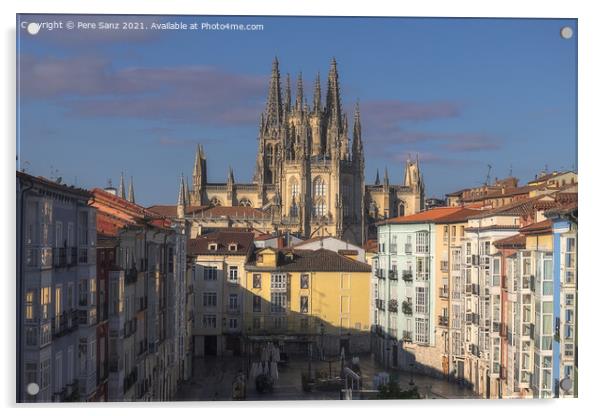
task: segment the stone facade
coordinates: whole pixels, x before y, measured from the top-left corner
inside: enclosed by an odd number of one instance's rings
[[[419,212],[424,206],[424,185],[417,161],[407,161],[404,185],[389,184],[388,174],[382,183],[366,186],[364,179],[364,153],[359,105],[356,106],[351,132],[347,116],[342,109],[337,62],[333,59],[329,70],[325,105],[323,105],[319,74],[315,81],[311,108],[303,95],[303,78],[298,75],[296,96],[294,103],[288,74],[283,94],[278,60],[273,62],[266,107],[261,115],[255,173],[251,184],[236,183],[231,168],[225,183],[207,183],[207,161],[202,147],[198,145],[192,175],[192,187],[185,183],[184,197],[178,203],[182,208],[179,212],[183,217],[188,210],[183,206],[246,206],[270,213],[273,230],[295,233],[304,238],[329,235],[361,245],[375,229],[369,226],[376,221],[388,217]]]

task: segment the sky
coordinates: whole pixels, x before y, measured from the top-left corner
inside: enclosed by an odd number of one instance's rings
[[[311,98],[315,76],[320,72],[323,92],[331,58],[337,59],[342,99],[350,120],[356,100],[360,105],[366,164],[365,181],[372,184],[378,168],[381,177],[387,167],[391,183],[401,183],[407,155],[418,156],[424,177],[427,197],[442,197],[447,193],[484,183],[490,165],[492,179],[514,175],[524,184],[540,171],[577,169],[577,22],[573,19],[482,19],[168,16],[18,15],[18,23],[63,21],[63,29],[41,29],[35,36],[20,28],[17,35],[18,165],[27,172],[87,188],[107,186],[109,179],[116,187],[121,173],[133,178],[139,205],[176,204],[180,174],[190,177],[197,143],[203,145],[207,159],[209,182],[224,182],[229,166],[233,167],[236,181],[250,183],[256,159],[259,118],[265,104],[272,61],[277,55],[283,80],[289,72],[294,85],[299,71],[303,76],[306,97]],[[262,31],[154,30],[65,30],[67,20],[75,22],[137,22],[147,28],[154,22],[263,24]],[[559,33],[564,26],[572,27],[573,37],[565,40]]]

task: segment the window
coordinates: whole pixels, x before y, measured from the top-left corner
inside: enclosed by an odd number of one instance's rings
[[[309,274],[301,274],[300,277],[300,288],[303,289],[308,289],[309,287]]]
[[[416,257],[416,279],[419,281],[425,281],[429,280],[430,263],[428,258],[418,257]]]
[[[26,292],[25,301],[25,316],[26,320],[34,320],[34,306],[35,292],[32,290]]]
[[[217,251],[218,247],[217,243],[211,243],[209,244],[208,245],[208,249],[211,251]]]
[[[574,303],[574,294],[566,294],[565,299],[565,305],[568,306],[572,306]]]
[[[31,383],[38,383],[37,376],[37,363],[33,362],[28,362],[30,363],[25,363],[25,386],[26,386]]]
[[[215,266],[205,266],[203,270],[204,278],[204,280],[216,280],[217,278],[217,267]]]
[[[429,233],[426,231],[421,231],[417,233],[416,238],[416,252],[419,253],[428,253],[429,251]]]
[[[313,215],[316,217],[322,217],[326,216],[326,204],[321,200],[313,203]]]
[[[447,225],[446,224],[443,228],[443,235],[444,245],[447,242],[448,238],[449,230],[449,226]]]
[[[254,317],[253,320],[253,329],[257,330],[260,329],[261,329],[261,318],[259,317]]]
[[[415,309],[416,313],[420,313],[425,314],[428,312],[428,289],[424,287],[416,287],[416,305]]]
[[[285,274],[272,274],[271,277],[271,289],[274,290],[274,289],[279,290],[286,290],[287,284],[287,275]]]
[[[428,319],[419,318],[415,318],[415,343],[428,343]]]
[[[253,288],[261,288],[261,274],[257,273],[255,274],[253,274]]]
[[[287,304],[287,298],[286,293],[280,292],[272,292],[271,295],[271,312],[275,312],[279,313],[284,312]]]
[[[318,177],[314,182],[314,197],[321,197],[325,196],[326,190],[326,185],[324,181],[321,177]]]
[[[253,298],[253,312],[257,313],[260,312],[261,312],[261,304],[262,300],[261,296],[254,295]]]
[[[236,251],[238,249],[238,245],[235,243],[231,243],[230,245],[229,243],[228,250],[231,251]]]
[[[49,386],[50,382],[50,359],[45,359],[47,360],[42,361],[40,365],[40,369],[41,381],[40,389],[43,390],[47,388]]]
[[[45,320],[49,319],[49,315],[50,295],[50,287],[43,287],[41,290],[41,297],[40,301],[41,305],[41,319]]]
[[[279,329],[286,329],[287,325],[287,321],[286,317],[282,317],[278,316],[279,317],[274,317],[274,328]]]
[[[204,292],[203,295],[203,306],[206,307],[213,307],[217,306],[217,293],[215,292]]]
[[[238,319],[236,318],[230,318],[229,321],[229,329],[237,329],[238,327]]]
[[[236,294],[230,294],[229,297],[229,309],[232,310],[237,310],[238,308],[238,295]]]
[[[216,315],[203,315],[202,321],[204,329],[205,328],[216,328],[217,324]]]
[[[301,296],[300,299],[300,312],[303,313],[308,313],[308,312],[309,306],[308,308],[309,303],[308,300],[308,296]]]
[[[229,271],[228,280],[235,283],[238,282],[238,266],[229,266]]]

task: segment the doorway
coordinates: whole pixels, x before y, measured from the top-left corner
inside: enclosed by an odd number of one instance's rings
[[[208,355],[213,356],[217,355],[217,336],[213,335],[214,336],[204,336],[204,355],[206,356]]]

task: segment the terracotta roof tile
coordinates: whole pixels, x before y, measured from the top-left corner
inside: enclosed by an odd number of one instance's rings
[[[247,231],[237,231],[231,230],[229,231],[220,231],[209,233],[188,241],[188,254],[193,255],[209,254],[224,255],[247,255],[253,246],[254,233]],[[229,250],[230,243],[237,243],[237,248],[233,251]],[[208,249],[210,244],[217,244],[217,250],[212,250]]]
[[[497,248],[516,248],[518,249],[525,248],[526,240],[526,236],[522,234],[518,233],[511,236],[498,240],[493,243]]]
[[[520,233],[530,234],[534,234],[551,232],[552,230],[551,225],[552,227],[552,221],[548,219],[542,221],[531,224],[520,228]]]
[[[274,268],[256,266],[255,257],[248,264],[249,270],[275,270],[285,272],[306,272],[318,271],[329,272],[362,272],[369,273],[371,270],[371,266],[365,263],[354,260],[327,249],[307,250],[284,249],[278,251],[278,266]],[[292,259],[287,258],[286,254],[294,254]]]

